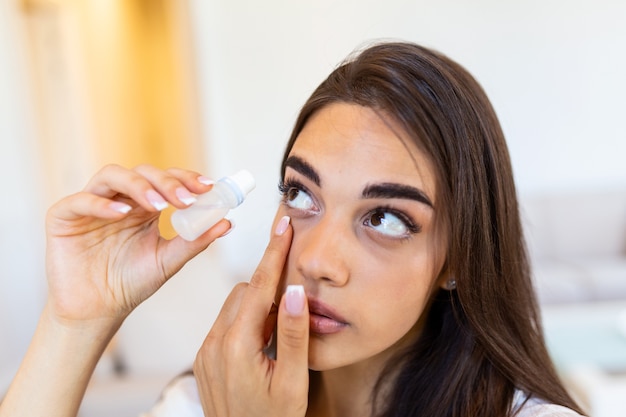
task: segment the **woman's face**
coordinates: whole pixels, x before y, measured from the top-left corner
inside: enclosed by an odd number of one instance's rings
[[[281,187],[284,198],[276,217],[291,216],[294,233],[292,245],[285,269],[283,288],[288,284],[303,284],[308,297],[311,316],[309,367],[315,370],[329,370],[376,358],[384,359],[405,343],[412,341],[420,330],[420,317],[427,307],[432,294],[443,281],[442,271],[447,244],[444,234],[434,226],[436,182],[430,162],[389,118],[383,119],[370,108],[338,102],[321,109],[308,122],[297,138],[287,160],[284,182]]]

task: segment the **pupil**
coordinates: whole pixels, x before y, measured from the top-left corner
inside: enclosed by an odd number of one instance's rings
[[[288,191],[288,195],[287,196],[288,200],[292,201],[296,199],[298,195],[299,191],[300,190],[294,189],[292,187],[292,189]]]
[[[384,214],[380,213],[374,213],[371,218],[371,222],[372,226],[380,226],[383,222]]]

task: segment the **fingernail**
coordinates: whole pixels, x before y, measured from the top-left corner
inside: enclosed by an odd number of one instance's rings
[[[223,237],[231,233],[234,229],[236,225],[237,224],[233,221],[235,220],[228,219],[228,220],[230,224],[230,228],[223,233],[220,237]]]
[[[305,302],[305,294],[304,289],[302,285],[288,285],[285,293],[286,303],[285,302],[286,309],[289,314],[294,316],[298,316],[302,314],[304,310]]]
[[[211,185],[215,184],[215,181],[205,176],[199,176],[197,179],[199,182],[205,185]]]
[[[178,187],[175,192],[178,199],[183,203],[188,206],[192,204],[198,200],[184,187]]]
[[[168,207],[168,203],[164,200],[162,196],[155,191],[153,190],[149,190],[146,192],[146,196],[149,202],[156,210],[161,211]]]
[[[290,217],[289,216],[285,216],[281,218],[281,219],[278,223],[275,229],[275,234],[279,236],[282,236],[286,231],[289,225],[290,221]]]
[[[108,206],[112,209],[117,212],[124,214],[128,213],[132,208],[132,207],[124,203],[118,202],[113,202]]]

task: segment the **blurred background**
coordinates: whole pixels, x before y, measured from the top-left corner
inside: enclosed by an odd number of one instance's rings
[[[190,263],[155,296],[139,308],[124,325],[96,371],[81,416],[134,415],[150,407],[167,380],[189,367],[225,296],[235,282],[247,279],[262,255],[277,202],[278,167],[284,145],[300,106],[320,81],[353,50],[375,39],[407,39],[438,49],[464,65],[484,86],[499,116],[509,143],[551,352],[571,390],[595,417],[626,416],[626,132],[624,125],[626,83],[626,2],[615,0],[504,0],[379,1],[363,0],[301,2],[275,0],[0,0],[0,182],[4,197],[0,207],[0,393],[6,389],[26,349],[45,299],[44,252],[44,218],[47,207],[63,196],[80,190],[101,165],[115,163],[130,167],[142,163],[193,168],[215,178],[246,168],[254,173],[259,184],[246,203],[232,212],[238,228]],[[162,222],[164,234],[171,234],[167,221]]]

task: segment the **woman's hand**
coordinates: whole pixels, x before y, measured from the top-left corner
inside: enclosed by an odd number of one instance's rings
[[[197,356],[194,366],[194,372],[199,388],[204,414],[211,417],[304,416],[307,409],[309,380],[308,375],[309,314],[306,296],[301,286],[289,286],[278,307],[277,330],[277,360],[271,359],[263,353],[268,337],[268,321],[276,320],[275,311],[272,307],[292,238],[292,230],[289,224],[289,217],[284,217],[277,225],[263,258],[249,283],[238,285],[229,296]]]
[[[81,323],[92,320],[103,320],[119,324],[133,309],[157,290],[190,259],[204,249],[214,240],[229,230],[230,224],[224,219],[195,241],[186,243],[180,236],[168,241],[161,236],[158,229],[158,220],[161,210],[169,204],[181,209],[194,200],[193,194],[208,192],[212,186],[201,182],[199,173],[178,169],[163,171],[151,166],[140,166],[132,170],[112,165],[105,167],[93,177],[83,191],[63,199],[50,208],[47,217],[47,273],[49,284],[48,312],[66,324]]]
[[[46,263],[49,286],[48,300],[26,355],[0,407],[0,416],[23,417],[42,415],[53,417],[75,416],[93,371],[106,345],[126,316],[139,304],[152,294],[189,260],[230,228],[230,223],[224,219],[192,243],[177,237],[169,241],[161,237],[158,228],[159,211],[169,204],[181,209],[194,200],[192,195],[210,191],[210,185],[200,183],[198,173],[177,169],[163,171],[150,166],[143,166],[130,170],[115,166],[107,166],[95,175],[83,191],[65,198],[50,208],[47,218],[47,244]]]

